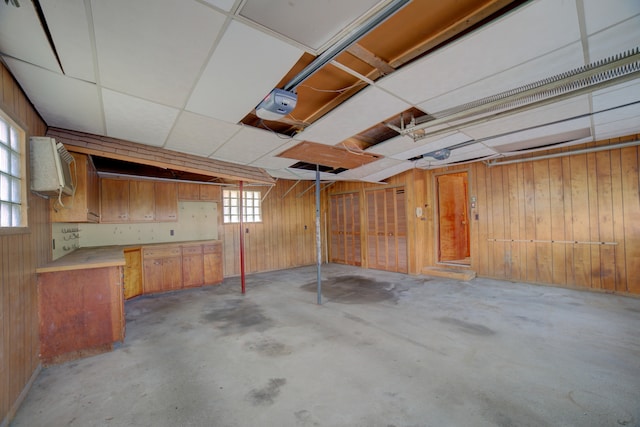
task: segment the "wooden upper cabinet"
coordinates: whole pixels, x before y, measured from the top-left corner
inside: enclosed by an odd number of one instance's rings
[[[155,198],[155,217],[156,221],[177,221],[178,213],[178,206],[177,202],[178,194],[178,188],[176,183],[168,182],[155,182],[154,192]]]
[[[221,198],[221,193],[220,186],[216,185],[202,184],[199,187],[199,200],[204,201],[213,201],[218,202]]]
[[[191,201],[199,200],[200,196],[199,189],[200,185],[196,183],[178,183],[178,196],[179,200],[193,200]]]
[[[156,219],[155,214],[155,208],[154,181],[129,181],[129,219],[133,222],[138,222],[153,221]]]
[[[196,201],[213,201],[218,202],[221,197],[220,187],[217,185],[190,183],[178,183],[178,196],[179,200]]]
[[[62,196],[62,203],[65,206],[61,206],[57,198],[50,199],[51,215],[52,222],[98,222],[100,217],[99,180],[96,169],[90,157],[84,154],[70,152],[74,159],[75,171],[73,170],[76,180],[76,188],[74,196]]]
[[[108,223],[114,223],[129,222],[129,180],[109,179],[102,178],[101,183],[100,197],[101,203],[101,222]]]

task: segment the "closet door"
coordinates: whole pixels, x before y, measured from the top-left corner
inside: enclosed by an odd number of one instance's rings
[[[360,206],[358,193],[350,193],[344,194],[332,195],[330,199],[331,241],[330,254],[331,252],[331,262],[341,263],[350,265],[361,266],[362,262],[361,255]]]
[[[407,225],[405,193],[404,188],[390,188],[392,189],[373,190],[367,191],[367,233],[368,267],[371,268],[404,273],[408,272],[407,253]]]

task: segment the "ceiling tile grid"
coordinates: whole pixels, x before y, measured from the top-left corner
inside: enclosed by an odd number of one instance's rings
[[[640,14],[634,18],[625,21],[617,26],[607,29],[588,37],[588,47],[590,62],[594,62],[598,60],[607,58],[617,54],[622,53],[635,48],[640,47]]]
[[[525,4],[518,9],[451,44],[400,70],[381,80],[379,85],[416,105],[531,60],[578,41],[580,37],[575,1],[563,0],[542,0]]]
[[[209,156],[234,135],[241,130],[241,126],[239,125],[203,116],[189,112],[182,112],[177,119],[164,147],[176,151],[180,151],[205,157]]]
[[[102,93],[107,134],[112,137],[154,146],[163,146],[177,117],[179,110],[175,108],[169,107],[109,90],[103,88]]]
[[[189,98],[186,109],[206,116],[237,123],[263,99],[302,55],[303,51],[299,49],[237,21],[233,21],[229,25]]]
[[[169,0],[138,0],[134,2],[123,0],[95,1],[91,2],[98,62],[100,70],[100,82],[105,87],[170,106],[183,107],[195,81],[208,57],[209,53],[226,18],[223,14],[195,1]]]
[[[582,0],[584,10],[586,30],[589,35],[591,35],[602,30],[620,23],[626,20],[633,16],[640,14],[640,3],[636,0],[609,0],[605,1],[599,0]]]
[[[97,87],[93,84],[79,80],[66,78],[61,75],[12,58],[4,57],[3,59],[7,64],[12,72],[17,76],[17,80],[24,89],[27,95],[49,126],[59,127],[102,135],[105,131],[102,115],[102,111]]]

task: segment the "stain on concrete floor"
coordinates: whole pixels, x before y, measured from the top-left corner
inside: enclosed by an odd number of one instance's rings
[[[469,322],[460,319],[448,317],[443,317],[438,319],[440,322],[456,326],[458,330],[470,334],[484,336],[494,335],[495,331],[483,325]]]
[[[261,388],[252,389],[247,395],[247,399],[255,406],[265,406],[272,405],[279,394],[280,394],[280,388],[286,384],[286,378],[273,378],[268,381],[267,385]]]
[[[355,275],[345,275],[322,280],[322,290],[323,300],[345,304],[366,304],[384,302],[384,301],[397,302],[403,293],[407,292],[408,288],[386,281],[378,281],[374,279]],[[314,281],[301,286],[302,289],[312,292],[317,292],[317,282]]]
[[[263,332],[273,326],[273,321],[264,315],[262,309],[255,304],[242,299],[226,300],[209,307],[207,312],[202,317],[201,323],[208,323],[212,324],[226,335],[246,332],[252,330]]]

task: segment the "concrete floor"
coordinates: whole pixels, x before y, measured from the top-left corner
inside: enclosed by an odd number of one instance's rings
[[[11,426],[516,426],[640,426],[640,299],[481,279],[465,282],[358,269],[340,265],[324,265],[324,305],[316,306],[315,266],[249,276],[246,296],[239,294],[239,278],[229,279],[219,286],[135,299],[126,303],[127,329],[126,340],[116,351],[43,369]]]

